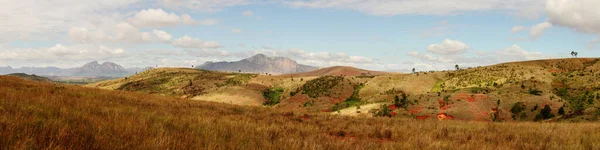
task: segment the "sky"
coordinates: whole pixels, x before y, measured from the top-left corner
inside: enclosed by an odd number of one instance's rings
[[[260,53],[270,56],[290,57],[302,64],[324,67],[335,66],[351,66],[365,69],[388,71],[407,71],[413,68],[420,71],[452,69],[456,63],[462,66],[482,66],[506,62],[571,57],[570,52],[577,51],[580,57],[600,57],[600,1],[596,0],[92,0],[0,0],[0,66],[23,67],[42,67],[53,66],[65,68],[76,67],[92,61],[111,61],[126,67],[189,67],[202,64],[207,61],[236,61]]]

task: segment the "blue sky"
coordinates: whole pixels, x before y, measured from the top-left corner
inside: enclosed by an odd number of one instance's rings
[[[0,5],[6,7],[0,11],[0,32],[5,34],[0,36],[0,66],[41,66],[76,67],[91,61],[111,61],[127,67],[163,66],[180,67],[202,64],[206,61],[234,61],[260,53],[270,56],[289,57],[305,64],[323,67],[342,65],[374,70],[388,70],[405,71],[415,68],[419,70],[437,70],[450,69],[456,64],[467,66],[489,65],[503,62],[568,57],[571,51],[578,51],[581,57],[598,57],[600,26],[600,2],[593,0],[517,0],[513,1],[497,0],[398,0],[394,1],[354,0],[218,0],[123,0],[91,1],[53,0],[42,2],[29,0],[11,2],[2,1]]]

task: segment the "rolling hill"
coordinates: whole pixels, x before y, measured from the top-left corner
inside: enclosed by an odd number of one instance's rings
[[[383,72],[360,69],[352,67],[344,66],[336,66],[332,67],[324,68],[312,71],[299,73],[291,74],[294,76],[304,76],[306,77],[311,76],[373,76],[391,74],[395,74],[393,73]]]
[[[36,74],[30,74],[32,75],[21,73],[14,73],[10,74],[6,74],[9,76],[14,76],[29,80],[37,81],[52,82],[49,78],[44,77],[35,75]]]
[[[451,115],[455,120],[498,121],[538,121],[542,120],[577,121],[596,121],[600,115],[600,59],[588,58],[556,59],[505,63],[496,65],[451,71],[418,72],[413,74],[398,74],[363,70],[350,67],[331,67],[310,72],[281,75],[265,75],[230,73],[178,68],[168,68],[154,69],[134,76],[93,84],[88,86],[117,90],[136,91],[181,97],[191,99],[243,105],[261,105],[299,112],[326,112],[337,114],[355,116],[372,116],[383,110],[383,106],[396,105],[391,111],[400,116],[412,118],[436,118],[441,114]],[[395,99],[402,99],[402,103],[394,102]],[[405,95],[407,98],[395,98]]]
[[[552,123],[510,122],[491,123],[477,122],[418,120],[401,117],[386,118],[380,117],[370,117],[366,118],[337,116],[319,113],[301,113],[289,110],[260,107],[241,106],[189,100],[166,96],[125,91],[115,91],[52,83],[31,81],[9,76],[0,76],[0,134],[0,149],[246,149],[250,148],[265,149],[469,149],[486,149],[490,148],[505,149],[600,149],[597,143],[600,139],[599,134],[589,134],[597,132],[600,127],[599,123]]]

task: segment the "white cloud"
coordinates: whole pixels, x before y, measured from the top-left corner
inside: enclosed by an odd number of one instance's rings
[[[553,26],[552,25],[552,24],[548,22],[544,22],[533,26],[530,30],[530,36],[532,40],[536,40],[538,37],[542,35],[545,30]]]
[[[245,11],[241,14],[244,16],[253,16],[254,15],[253,11]]]
[[[161,9],[145,9],[147,10],[142,10],[138,12],[132,17],[128,19],[128,22],[137,27],[145,27],[154,28],[169,27],[184,24],[190,25],[195,23],[196,21],[187,14],[184,14],[180,16],[174,13],[168,13]]]
[[[192,50],[186,50],[187,54],[191,56],[206,58],[211,57],[227,57],[232,55],[228,52],[223,50],[203,49],[194,49]]]
[[[193,38],[187,35],[184,36],[178,39],[176,39],[172,41],[172,45],[183,48],[196,48],[203,49],[207,48],[210,49],[214,49],[223,47],[218,43],[214,41],[205,41]]]
[[[171,40],[172,36],[172,35],[164,31],[160,30],[158,30],[154,29],[153,31],[154,35],[158,38],[159,41],[161,41],[165,42]]]
[[[470,48],[470,46],[460,41],[446,39],[440,44],[433,44],[429,46],[428,46],[427,50],[432,53],[436,54],[445,55],[451,55],[458,54],[466,52],[466,50]]]
[[[510,47],[497,51],[493,52],[500,58],[504,60],[500,60],[504,62],[509,61],[514,61],[533,60],[542,59],[553,58],[545,55],[540,52],[533,52],[527,51],[523,49],[518,45],[515,44]],[[489,57],[493,57],[495,56],[491,56]]]
[[[243,31],[240,29],[232,29],[231,32],[234,33],[240,33]]]
[[[7,1],[5,0],[0,3],[0,17],[2,21],[0,31],[0,42],[4,41],[19,40],[37,40],[56,39],[57,36],[63,36],[71,27],[76,26],[85,27],[92,26],[120,18],[123,16],[119,11],[119,9],[138,3],[141,0],[113,0],[93,1],[53,0],[49,1],[29,0]]]
[[[513,33],[517,33],[523,30],[525,28],[522,26],[516,26],[512,28],[511,32]]]
[[[501,0],[400,0],[337,0],[295,0],[284,2],[284,4],[294,7],[319,8],[330,8],[349,9],[374,15],[389,15],[412,14],[441,15],[451,15],[473,11],[500,10],[512,10],[523,11],[531,13],[537,13],[529,10],[535,10],[540,7],[543,7],[543,1],[539,0],[515,0],[511,1]]]
[[[596,0],[548,0],[546,4],[546,10],[549,22],[556,25],[565,26],[573,29],[579,32],[585,33],[589,33],[600,34],[600,12],[598,9],[600,5],[600,1]]]
[[[372,58],[367,57],[363,56],[350,56],[345,53],[341,52],[334,53],[330,52],[309,52],[299,49],[287,49],[283,50],[277,49],[271,49],[263,48],[248,52],[235,53],[231,55],[239,57],[248,57],[257,54],[263,54],[271,56],[277,56],[290,58],[298,61],[299,63],[304,64],[324,67],[333,66],[363,66],[375,63],[377,61]]]
[[[57,44],[51,47],[31,48],[17,48],[0,50],[0,59],[9,61],[36,62],[68,61],[85,60],[96,60],[107,59],[126,56],[126,50],[119,48],[110,48],[102,45],[86,44],[79,44],[75,45],[67,46],[61,44]]]
[[[214,25],[219,23],[219,21],[215,19],[204,19],[206,20],[202,20],[198,22],[198,24],[203,25]]]
[[[600,38],[595,38],[595,39],[588,41],[586,47],[588,49],[594,49],[596,48],[599,43],[600,45]]]
[[[92,43],[92,42],[105,40],[107,38],[104,32],[100,31],[89,31],[89,29],[81,27],[73,27],[68,31],[68,35],[74,42],[81,43]]]
[[[214,12],[219,11],[225,8],[234,6],[245,5],[250,3],[249,0],[159,0],[162,4],[169,8],[177,9],[181,9],[190,11],[201,12]]]
[[[408,55],[413,57],[416,58],[430,62],[437,62],[448,63],[455,62],[455,60],[445,57],[438,56],[434,56],[427,54],[421,54],[418,52],[416,52],[412,51],[414,52],[409,52]]]
[[[142,32],[137,28],[126,22],[122,22],[115,25],[93,30],[81,27],[73,27],[69,30],[68,35],[73,42],[80,43],[131,43],[136,44],[136,43],[159,42],[165,42],[169,41],[172,37],[170,34],[164,31],[155,29],[151,32]]]

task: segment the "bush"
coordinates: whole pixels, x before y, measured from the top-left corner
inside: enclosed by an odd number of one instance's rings
[[[537,121],[544,120],[552,118],[555,116],[552,112],[551,108],[549,107],[551,106],[545,105],[543,109],[542,108],[540,112],[537,116],[536,114],[535,121]]]
[[[375,113],[375,116],[384,117],[392,117],[391,112],[392,114],[392,110],[388,107],[389,106],[385,104],[383,105],[382,105],[380,110]]]
[[[561,106],[558,111],[559,116],[560,115],[564,115],[565,114],[564,107],[565,106]]]
[[[353,94],[349,97],[343,102],[335,104],[331,109],[333,111],[337,111],[342,109],[345,108],[351,107],[357,105],[361,102],[361,98],[358,95],[359,92],[362,87],[365,85],[361,84],[354,87],[354,89]]]
[[[512,115],[512,118],[515,120],[517,120],[517,117],[520,117],[520,115],[523,111],[524,110],[526,109],[526,105],[522,102],[516,102],[512,107],[510,111],[511,111]]]
[[[278,104],[283,93],[283,89],[281,88],[270,88],[272,89],[268,89],[263,92],[263,96],[268,100],[263,104],[265,105],[272,106]]]
[[[541,96],[541,92],[542,93],[544,92],[536,89],[530,89],[529,92],[529,94],[539,96]]]
[[[306,82],[302,87],[303,93],[307,95],[312,98],[316,98],[326,94],[327,92],[328,94],[330,90],[341,82],[342,82],[344,78],[343,77],[333,76],[323,76],[316,79]]]
[[[402,93],[402,99],[401,99],[396,95],[394,98],[394,105],[397,107],[399,107],[407,109],[410,104],[408,103],[410,103],[407,98],[408,96],[404,93]]]

